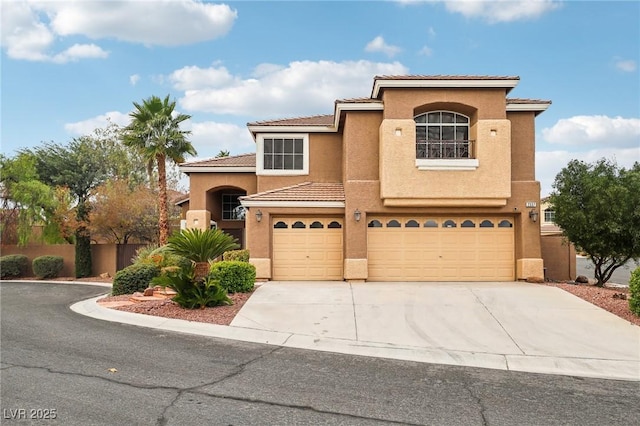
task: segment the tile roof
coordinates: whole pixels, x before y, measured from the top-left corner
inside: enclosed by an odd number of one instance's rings
[[[239,155],[224,157],[212,158],[190,162],[182,163],[181,166],[198,167],[256,167],[256,153],[248,153]]]
[[[345,197],[344,188],[342,183],[327,183],[306,182],[295,185],[276,189],[247,196],[240,197],[240,200],[247,201],[294,201],[345,202]]]
[[[519,76],[500,76],[478,75],[380,75],[374,77],[374,81],[377,80],[520,80]]]
[[[507,104],[551,104],[551,101],[547,100],[534,99],[518,98],[507,98],[506,100]]]
[[[338,103],[382,103],[382,101],[378,99],[370,98],[366,97],[362,97],[360,98],[340,99],[335,101],[336,105]]]
[[[323,115],[317,115],[305,117],[301,117],[282,119],[269,120],[247,123],[248,126],[329,126],[333,124],[334,118],[334,114],[327,114]]]

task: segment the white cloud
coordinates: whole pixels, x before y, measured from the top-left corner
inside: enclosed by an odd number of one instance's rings
[[[390,57],[392,57],[399,53],[401,50],[399,47],[387,44],[382,36],[377,36],[365,46],[365,51],[370,52],[381,52]]]
[[[188,66],[175,71],[169,76],[169,80],[177,90],[186,90],[223,87],[232,83],[234,78],[225,67],[212,67],[203,69],[195,66]]]
[[[180,100],[181,106],[186,110],[259,117],[263,119],[295,115],[294,116],[332,113],[334,101],[339,99],[368,96],[370,93],[373,75],[408,74],[408,69],[398,62],[388,63],[379,63],[361,60],[340,62],[326,61],[304,61],[292,62],[287,67],[272,66],[258,66],[253,78],[244,79],[235,75],[224,87],[193,87],[192,83],[195,79],[174,80],[175,87],[191,86]],[[191,70],[191,76],[198,75]]]
[[[228,150],[232,155],[255,152],[255,144],[248,130],[245,126],[238,126],[234,124],[206,121],[208,122],[191,122],[189,127],[192,132],[190,136],[190,140],[198,153],[198,158],[207,158],[215,156],[221,150]]]
[[[67,123],[64,127],[66,131],[73,135],[79,135],[77,136],[92,134],[96,128],[105,128],[111,123],[121,126],[125,126],[129,124],[130,120],[128,113],[123,113],[116,111],[112,111],[101,115],[81,121],[73,123]]]
[[[50,60],[56,63],[65,63],[75,61],[86,58],[104,58],[108,57],[108,53],[98,46],[94,44],[74,44],[74,45],[62,52],[52,57]]]
[[[108,38],[148,45],[175,46],[210,40],[223,36],[230,30],[238,14],[227,5],[206,3],[199,0],[109,1],[102,0],[63,2],[17,0],[2,2],[2,25],[0,43],[10,58],[37,61],[51,61],[61,63],[82,58],[106,58],[106,52],[94,44],[78,44],[60,53],[51,52],[57,43],[66,36],[84,36],[94,40]]]
[[[594,116],[576,116],[560,120],[550,128],[546,128],[542,130],[542,135],[544,140],[553,144],[572,145],[579,146],[600,145],[620,147],[638,147],[640,139],[640,119],[634,118],[611,117],[600,115]]]
[[[640,161],[640,147],[619,149],[618,148],[603,148],[595,149],[583,152],[571,152],[566,150],[550,151],[542,151],[536,152],[536,178],[541,182],[541,195],[545,196],[550,194],[552,190],[552,185],[556,176],[569,162],[574,159],[592,163],[602,158],[616,161],[619,167],[631,168],[636,161]]]
[[[425,45],[418,53],[421,55],[427,56],[431,56],[433,52],[433,51],[429,46]]]
[[[134,74],[130,76],[129,79],[131,85],[134,86],[139,82],[141,77],[137,74]]]
[[[622,71],[627,72],[632,72],[636,71],[637,67],[637,63],[633,60],[623,60],[619,59],[621,60],[617,60],[615,64],[616,68]]]
[[[481,18],[491,23],[504,22],[508,22],[538,18],[544,14],[560,7],[561,2],[557,0],[425,0],[429,3],[443,3],[448,11],[461,14],[466,17],[471,18]],[[423,3],[422,1],[410,0],[401,0],[400,3],[410,4]]]
[[[54,3],[48,10],[53,12],[51,26],[58,35],[85,35],[94,39],[105,38],[115,38],[124,41],[151,45],[176,46],[214,39],[224,35],[230,30],[238,14],[227,5],[206,3],[196,0],[175,1],[171,0],[155,0],[153,1],[102,1]]]

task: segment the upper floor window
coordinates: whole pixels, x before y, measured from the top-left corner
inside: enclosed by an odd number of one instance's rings
[[[289,174],[294,175],[299,175],[308,174],[309,155],[308,150],[308,135],[295,135],[260,135],[257,139],[257,174],[268,175],[285,175]]]
[[[555,211],[552,209],[548,208],[544,210],[544,222],[548,222],[552,223],[555,222]]]
[[[238,199],[239,197],[245,194],[222,194],[222,220],[245,220],[245,210]]]
[[[461,114],[448,111],[433,111],[419,115],[414,118],[416,125],[416,159],[468,159],[473,158],[473,142],[469,138],[469,118]]]

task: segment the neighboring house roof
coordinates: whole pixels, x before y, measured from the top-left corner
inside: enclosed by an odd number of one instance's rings
[[[299,184],[267,191],[251,195],[245,196],[239,198],[242,204],[246,207],[289,206],[293,206],[302,207],[306,206],[313,207],[344,207],[345,197],[344,188],[342,183],[331,183],[305,182]]]
[[[190,162],[180,163],[179,170],[185,173],[196,172],[216,172],[220,173],[231,172],[255,172],[256,160],[255,152],[233,156],[212,158]]]
[[[181,197],[177,198],[172,202],[176,205],[179,206],[185,203],[190,201],[190,195],[188,192],[187,194],[185,194]]]

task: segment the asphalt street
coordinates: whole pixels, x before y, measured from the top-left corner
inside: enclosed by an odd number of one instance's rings
[[[639,265],[635,261],[631,260],[621,267],[615,270],[610,278],[609,283],[613,283],[628,286],[631,274]],[[576,256],[576,275],[583,275],[589,278],[594,278],[594,264],[588,259],[581,256]]]
[[[632,425],[640,416],[640,389],[637,382],[579,378],[430,364],[326,353],[173,333],[92,319],[72,312],[68,307],[73,303],[105,292],[105,288],[68,284],[3,282],[0,286],[1,424],[120,425],[265,424],[381,424],[480,425]]]

